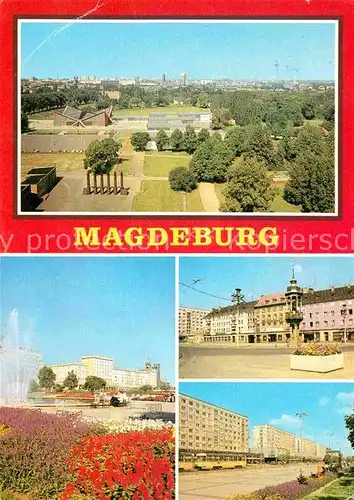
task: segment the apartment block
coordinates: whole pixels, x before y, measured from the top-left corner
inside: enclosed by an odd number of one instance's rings
[[[179,400],[179,432],[180,448],[184,450],[204,452],[241,452],[245,453],[249,451],[248,434],[249,418],[245,416],[218,406],[181,394]]]
[[[189,341],[197,340],[197,339],[202,337],[205,331],[205,326],[204,319],[208,314],[211,310],[183,307],[179,307],[179,337],[183,339],[183,338]]]
[[[257,425],[253,427],[253,446],[258,450],[265,455],[271,455],[278,456],[282,455],[295,456],[296,452],[296,440],[295,435],[289,432],[282,430],[270,425]]]

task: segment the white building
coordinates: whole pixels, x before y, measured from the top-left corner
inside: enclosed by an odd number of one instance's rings
[[[123,388],[136,388],[140,387],[144,385],[149,385],[154,388],[159,387],[160,383],[160,365],[158,364],[151,365],[148,361],[145,365],[144,369],[139,370],[119,368],[113,368],[113,383],[114,387]]]
[[[97,356],[86,356],[81,358],[81,365],[86,366],[87,370],[87,376],[95,376],[104,379],[109,386],[113,384],[113,359],[109,357]]]
[[[55,382],[58,384],[62,384],[70,372],[74,372],[78,380],[78,385],[84,385],[87,374],[87,367],[79,363],[62,363],[64,364],[59,364],[47,365],[52,369],[56,376]]]
[[[179,337],[188,337],[188,340],[191,341],[196,340],[196,338],[200,337],[204,334],[206,326],[204,322],[204,318],[210,313],[210,310],[196,308],[184,307],[179,307]]]

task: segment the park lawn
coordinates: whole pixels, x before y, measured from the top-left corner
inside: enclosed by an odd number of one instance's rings
[[[354,495],[354,472],[348,473],[329,484],[326,488],[325,486],[319,493],[314,492],[303,500],[345,500],[352,495]]]
[[[131,156],[126,156],[122,158],[121,157],[121,161],[116,167],[117,172],[123,172],[125,176],[126,175],[131,175],[132,171],[131,170],[131,166],[132,160]]]
[[[225,200],[225,196],[223,192],[225,188],[227,183],[214,183],[214,188],[217,196],[221,205]]]
[[[153,112],[168,113],[177,113],[200,112],[206,112],[210,110],[207,108],[202,108],[190,106],[179,106],[169,105],[171,106],[159,107],[155,107],[124,109],[119,109],[115,107],[112,114],[114,116],[146,116]]]
[[[187,166],[190,161],[188,157],[158,157],[150,155],[151,156],[145,156],[143,171],[144,175],[150,177],[168,177],[170,171],[174,168],[181,166]]]
[[[300,214],[301,210],[300,206],[293,205],[284,200],[283,196],[284,188],[284,183],[282,186],[279,182],[279,184],[276,184],[278,191],[272,203],[270,208],[272,212],[296,212]]]
[[[186,153],[188,152],[182,151],[173,151],[167,150],[165,151],[149,151],[145,152],[145,156],[160,157],[180,157],[182,156],[190,159],[193,156]]]
[[[182,212],[183,208],[183,193],[172,191],[167,180],[143,180],[141,190],[133,199],[133,203],[132,210],[138,212]]]
[[[187,203],[186,210],[188,212],[204,212],[204,208],[202,204],[201,198],[198,189],[196,189],[190,193],[186,194],[186,199]]]
[[[66,172],[83,169],[83,160],[86,154],[82,153],[21,153],[21,174],[24,175],[30,170],[35,167],[52,165],[56,166],[58,172]]]

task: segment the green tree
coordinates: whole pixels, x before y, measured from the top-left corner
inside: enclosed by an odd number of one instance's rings
[[[238,128],[233,128],[229,130],[226,134],[225,138],[225,142],[229,147],[232,152],[234,158],[241,155],[245,150],[245,138],[246,140],[244,129],[237,127]]]
[[[143,385],[138,388],[138,392],[141,393],[148,393],[152,392],[153,389],[151,385],[145,384],[147,385]]]
[[[69,388],[69,389],[73,389],[77,387],[78,385],[78,379],[74,371],[70,371],[63,382],[63,386]]]
[[[105,388],[106,386],[106,381],[103,379],[99,377],[95,376],[89,376],[85,378],[85,383],[83,387],[93,393],[94,392],[98,391]]]
[[[193,172],[197,180],[201,182],[224,182],[226,177],[227,171],[232,162],[233,157],[232,153],[227,144],[220,140],[211,137],[210,139],[200,144],[193,155],[189,165],[190,170]]]
[[[53,368],[47,367],[49,366],[44,366],[39,370],[38,375],[38,381],[41,388],[49,389],[53,388],[54,384],[55,384],[56,376],[52,369]]]
[[[157,133],[156,138],[155,140],[158,151],[161,151],[166,148],[169,144],[169,138],[165,131],[166,130],[160,129]]]
[[[171,387],[169,383],[170,382],[165,381],[161,381],[159,386],[159,390],[160,389],[164,391],[168,391],[167,390],[171,389]]]
[[[215,130],[220,129],[229,124],[232,117],[229,110],[225,108],[217,108],[213,110],[212,117],[211,128]]]
[[[109,98],[105,98],[105,99],[100,100],[95,103],[95,106],[97,110],[99,110],[107,108],[110,106],[111,106],[111,100]]]
[[[204,91],[200,93],[197,100],[197,107],[204,108],[208,108],[209,106],[210,99],[208,94]]]
[[[147,144],[150,140],[150,135],[146,132],[135,132],[137,133],[133,133],[130,139],[131,143],[132,146],[135,151],[145,151]]]
[[[173,151],[183,151],[184,149],[183,134],[180,129],[175,129],[172,133],[170,137],[170,146]]]
[[[313,102],[307,101],[306,101],[302,104],[301,111],[301,112],[304,118],[308,120],[311,120],[315,118],[315,108]]]
[[[272,184],[272,181],[267,174],[267,169],[264,164],[255,158],[247,156],[243,158],[242,163],[230,169],[228,175],[228,182],[225,189],[225,201],[220,208],[222,212],[257,212],[268,211],[276,193],[276,191]]]
[[[289,168],[289,173],[290,179],[284,190],[284,199],[290,203],[300,205],[302,212],[309,213],[309,212],[324,213],[333,212],[335,208],[335,180],[334,157],[333,152],[324,144],[322,153],[318,154],[310,150],[306,150],[299,154]]]
[[[175,191],[181,191],[190,192],[194,190],[197,186],[196,178],[193,172],[185,166],[180,166],[173,169],[169,172],[169,181],[171,189]]]
[[[350,414],[352,415],[345,416],[345,425],[349,432],[348,436],[348,440],[350,443],[353,449],[354,449],[354,413]]]
[[[40,389],[40,387],[37,381],[35,380],[31,380],[29,386],[29,391],[30,395],[32,393],[38,392]]]
[[[108,173],[117,162],[118,160],[118,154],[121,144],[120,142],[116,141],[111,138],[108,138],[101,141],[99,140],[95,140],[91,142],[86,150],[86,155],[84,161],[84,165],[85,169],[90,168],[95,174]]]
[[[198,142],[199,144],[203,142],[204,142],[210,138],[210,134],[208,130],[203,128],[202,128],[198,134]]]
[[[198,143],[198,139],[195,131],[194,128],[189,125],[187,125],[185,131],[183,135],[183,139],[184,149],[187,153],[192,154],[197,149]]]
[[[335,119],[335,107],[334,103],[330,103],[326,108],[324,112],[324,116],[325,120],[330,122],[334,123]]]
[[[276,162],[274,148],[269,130],[268,128],[260,124],[256,125],[247,126],[246,132],[245,151],[249,153],[262,163],[263,161],[268,168],[275,168]]]
[[[28,131],[29,129],[29,120],[27,114],[23,112],[21,112],[21,133],[24,133]]]

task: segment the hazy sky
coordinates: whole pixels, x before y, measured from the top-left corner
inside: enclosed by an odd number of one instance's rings
[[[352,455],[353,451],[347,440],[348,432],[344,424],[344,416],[353,412],[354,400],[354,388],[352,383],[310,383],[297,381],[293,383],[262,382],[258,383],[180,383],[180,392],[237,412],[250,417],[250,430],[255,425],[270,424],[300,436],[300,419],[294,416],[296,412],[305,412],[309,415],[303,419],[303,436],[328,446],[331,439],[331,448],[340,448],[345,455]],[[334,434],[330,439],[325,433]]]
[[[180,303],[184,306],[207,308],[230,305],[231,294],[237,287],[241,288],[246,301],[256,300],[260,295],[283,292],[288,284],[292,271],[292,266],[295,265],[295,273],[300,286],[322,289],[332,286],[342,286],[346,284],[354,284],[354,258],[350,257],[278,257],[274,256],[270,257],[231,257],[225,258],[219,257],[190,257],[180,258],[180,281],[197,289],[221,297],[213,298],[180,285]],[[193,286],[193,280],[202,279]]]
[[[296,23],[249,23],[191,22],[155,23],[122,22],[96,23],[81,21],[60,23],[46,22],[30,22],[21,23],[22,77],[69,77],[87,75],[109,77],[151,77],[160,78],[164,72],[169,80],[177,78],[185,71],[189,78],[217,78],[222,77],[256,79],[272,79],[276,77],[275,61],[279,62],[279,79],[292,79],[334,80],[335,42],[335,23]]]
[[[4,257],[0,258],[2,332],[11,310],[18,309],[21,335],[30,336],[32,347],[42,352],[44,364],[79,361],[83,355],[99,355],[112,357],[117,367],[142,368],[147,359],[161,363],[162,377],[174,382],[175,309],[174,288],[174,258],[106,257],[31,257]]]

